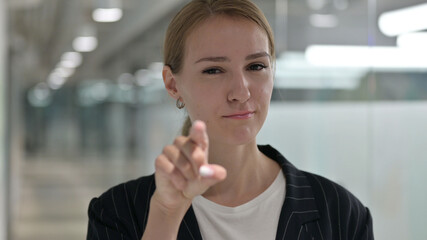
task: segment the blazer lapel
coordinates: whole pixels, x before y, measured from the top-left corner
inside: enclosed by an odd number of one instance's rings
[[[202,239],[199,227],[192,207],[191,205],[185,216],[181,224],[177,239],[194,240],[202,240]]]
[[[296,239],[303,227],[304,223],[312,222],[320,218],[315,200],[310,183],[302,171],[299,170],[289,162],[276,150],[268,145],[263,146],[259,146],[260,150],[270,158],[274,160],[282,167],[286,180],[286,191],[285,200],[282,207],[276,236],[276,240],[289,239]]]

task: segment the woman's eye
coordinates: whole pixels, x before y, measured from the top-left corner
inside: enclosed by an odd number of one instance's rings
[[[216,74],[221,73],[221,70],[216,68],[209,68],[211,69],[207,69],[202,72],[205,74]]]
[[[259,71],[266,68],[266,66],[262,64],[253,64],[249,66],[248,69],[254,71]]]

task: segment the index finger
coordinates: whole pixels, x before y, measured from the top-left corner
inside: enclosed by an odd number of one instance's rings
[[[206,129],[206,126],[204,122],[199,120],[195,120],[197,121],[194,121],[190,130],[189,137],[189,138],[199,146],[205,151],[207,151],[208,147],[208,137]]]

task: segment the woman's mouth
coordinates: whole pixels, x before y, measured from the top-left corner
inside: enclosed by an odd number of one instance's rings
[[[224,118],[233,119],[247,119],[251,118],[254,114],[256,112],[252,111],[246,111],[242,112],[238,112],[223,116]]]

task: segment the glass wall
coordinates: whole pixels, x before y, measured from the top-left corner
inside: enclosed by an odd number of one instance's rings
[[[115,1],[8,1],[10,38],[9,55],[13,101],[10,106],[13,111],[11,125],[10,183],[11,235],[13,239],[72,239],[85,238],[87,223],[87,209],[90,199],[121,182],[152,173],[154,159],[179,133],[186,112],[175,108],[175,104],[163,88],[161,79],[162,43],[165,30],[173,14],[188,1],[172,0],[116,1],[117,6],[108,5]],[[427,192],[422,183],[427,181],[423,173],[427,170],[427,154],[423,151],[427,143],[427,41],[423,41],[427,27],[410,18],[426,7],[422,0],[254,0],[261,7],[274,29],[277,47],[276,76],[269,115],[257,142],[274,146],[299,168],[325,176],[341,184],[357,196],[373,213],[375,239],[427,239],[422,217],[427,215],[422,204],[427,201]],[[121,10],[115,19],[103,22],[92,14],[105,6]],[[394,22],[395,10],[424,4],[414,13],[399,15],[401,30]],[[85,39],[90,42],[79,46],[78,42]]]
[[[290,159],[302,168],[327,176],[349,189],[372,210],[375,236],[379,239],[426,239],[427,233],[419,218],[427,215],[427,211],[421,210],[421,203],[427,200],[427,192],[420,182],[426,181],[422,174],[427,168],[425,160],[427,156],[423,148],[427,143],[426,132],[427,86],[426,41],[416,41],[426,35],[423,29],[410,29],[412,18],[416,17],[418,9],[425,9],[426,5],[421,1],[316,1],[291,1],[287,2],[287,18],[286,51],[278,59],[276,86],[278,101],[272,103],[269,120],[261,136],[264,142],[274,141]],[[408,23],[408,29],[391,34],[389,28],[399,28],[395,21],[396,15],[401,25]],[[395,10],[424,4],[408,10]],[[412,43],[403,44],[406,40]],[[277,129],[282,131],[279,136]]]

